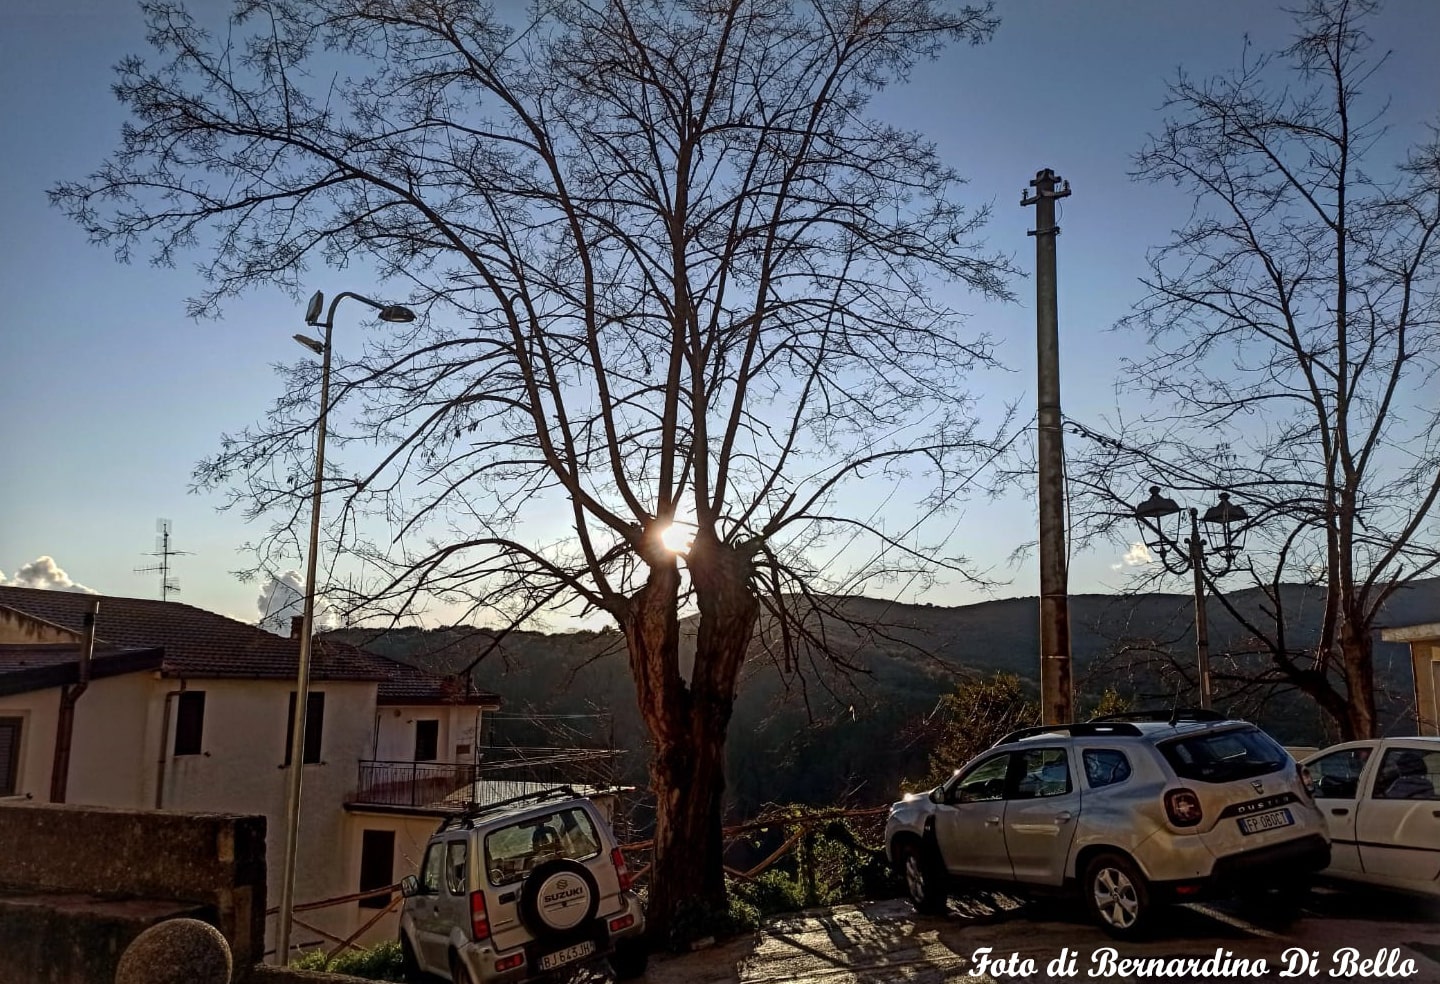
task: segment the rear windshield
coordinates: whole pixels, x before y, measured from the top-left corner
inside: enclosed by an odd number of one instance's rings
[[[1220,783],[1250,778],[1278,771],[1289,763],[1289,757],[1282,747],[1259,729],[1249,727],[1218,732],[1209,732],[1170,741],[1158,746],[1179,778],[1211,783]]]
[[[491,831],[484,839],[487,870],[491,884],[498,886],[519,880],[540,863],[559,858],[582,861],[596,856],[600,850],[600,839],[588,814],[583,808],[575,806],[528,818],[520,822]]]

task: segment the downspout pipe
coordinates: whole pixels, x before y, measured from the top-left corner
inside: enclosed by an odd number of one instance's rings
[[[167,692],[164,697],[157,767],[154,807],[157,811],[163,808],[164,785],[168,754],[171,724],[171,716],[172,700],[185,691],[186,682],[182,677],[179,689]]]
[[[73,739],[75,707],[80,697],[88,687],[95,645],[99,600],[91,598],[84,619],[84,635],[78,670],[77,684],[62,686],[57,721],[57,729],[52,771],[50,803],[66,803],[68,777]]]

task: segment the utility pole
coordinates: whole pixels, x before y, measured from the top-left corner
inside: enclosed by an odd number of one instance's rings
[[[1073,701],[1070,630],[1068,612],[1067,535],[1065,525],[1063,438],[1060,398],[1056,242],[1060,230],[1055,220],[1055,200],[1071,195],[1069,184],[1048,168],[1040,170],[1030,184],[1034,194],[1022,193],[1022,206],[1036,205],[1036,228],[1026,233],[1036,239],[1038,410],[1038,456],[1041,700],[1043,724],[1057,724],[1073,720]]]

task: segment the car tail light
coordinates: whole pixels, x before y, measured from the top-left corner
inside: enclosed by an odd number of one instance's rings
[[[618,932],[629,928],[634,925],[635,920],[633,914],[627,914],[623,916],[611,919],[608,924],[611,932]]]
[[[625,891],[631,890],[633,883],[633,878],[629,870],[621,849],[617,847],[612,850],[611,859],[616,871],[620,890]]]
[[[482,891],[471,892],[470,899],[470,905],[472,928],[472,936],[475,941],[481,941],[490,937],[490,929],[484,895]]]
[[[522,965],[525,959],[523,952],[499,959],[495,962],[495,971],[501,972],[513,969]]]
[[[1171,823],[1178,827],[1192,827],[1198,825],[1203,820],[1203,811],[1198,796],[1190,789],[1176,789],[1166,792],[1164,801],[1166,812]]]
[[[1313,795],[1310,776],[1307,769],[1297,761],[1296,763],[1296,778],[1306,799],[1313,802]]]

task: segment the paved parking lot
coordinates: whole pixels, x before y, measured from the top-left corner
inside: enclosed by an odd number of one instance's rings
[[[1153,939],[1142,944],[1117,944],[1083,919],[1076,904],[1025,905],[1009,898],[982,896],[953,901],[947,916],[915,917],[907,903],[899,900],[822,910],[768,922],[759,934],[695,953],[654,960],[645,979],[655,984],[776,984],[793,981],[820,984],[1042,981],[1186,981],[1383,979],[1440,982],[1440,905],[1397,896],[1319,890],[1302,917],[1285,925],[1238,904],[1198,904],[1175,908]],[[978,971],[977,951],[986,946],[1001,965]],[[1051,965],[1063,951],[1074,958],[1072,965]],[[1169,962],[1120,964],[1119,960]],[[1210,967],[1193,962],[1214,958]]]

